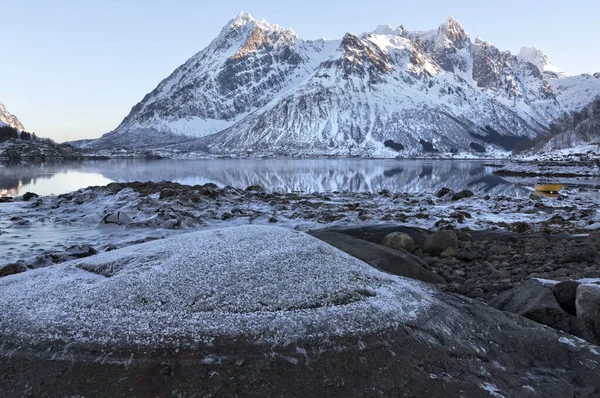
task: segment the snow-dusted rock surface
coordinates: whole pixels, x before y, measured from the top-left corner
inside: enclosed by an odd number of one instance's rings
[[[218,154],[251,154],[368,156],[385,157],[432,152],[467,151],[477,148],[510,150],[521,138],[531,138],[545,133],[550,122],[564,112],[585,105],[586,96],[595,90],[582,76],[569,77],[553,66],[543,53],[535,49],[523,49],[517,57],[477,38],[473,41],[458,21],[450,17],[438,29],[422,32],[384,26],[359,36],[348,33],[340,40],[303,41],[292,32],[242,13],[227,24],[212,43],[180,67],[139,103],[115,130],[83,146],[94,149],[125,148],[154,148],[174,143],[173,150]]]
[[[7,110],[4,104],[0,101],[0,127],[8,125],[20,131],[24,131],[25,130],[22,124],[18,118]]]
[[[244,336],[277,344],[301,338],[371,333],[417,318],[428,308],[433,299],[431,291],[423,285],[383,274],[361,262],[303,233],[275,227],[245,226],[233,228],[187,234],[161,241],[145,243],[17,276],[0,280],[0,305],[3,309],[0,334],[22,341],[58,341],[70,344],[126,344],[153,345],[165,342],[184,345],[206,343],[219,336]]]
[[[171,395],[328,396],[409,395],[481,397],[493,390],[495,396],[534,397],[594,396],[600,392],[597,370],[600,358],[597,347],[518,317],[511,316],[465,298],[443,294],[427,284],[385,274],[305,234],[277,228],[252,226],[184,235],[0,279],[1,395],[82,396],[96,390],[110,396]]]

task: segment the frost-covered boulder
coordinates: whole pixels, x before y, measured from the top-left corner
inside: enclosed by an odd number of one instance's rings
[[[187,234],[160,241],[154,241],[0,279],[0,396],[86,396],[100,391],[107,396],[275,396],[351,396],[378,395],[482,397],[490,393],[514,397],[592,396],[600,391],[599,369],[600,355],[596,347],[516,316],[508,315],[468,299],[444,294],[424,283],[386,274],[304,233],[273,227],[248,226]]]

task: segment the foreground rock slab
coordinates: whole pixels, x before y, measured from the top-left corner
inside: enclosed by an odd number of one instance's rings
[[[497,396],[516,397],[591,397],[600,395],[600,348],[514,315],[507,314],[466,298],[445,294],[422,282],[386,274],[304,233],[273,227],[250,226],[188,234],[134,246],[0,279],[0,396],[87,396],[99,391],[106,396],[402,396],[450,396],[473,397]]]
[[[568,313],[560,304],[552,288],[544,285],[538,281],[534,280],[528,280],[518,285],[512,289],[504,292],[490,302],[493,307],[520,315],[539,323],[568,333],[593,342],[597,342],[586,328],[583,320],[575,316]]]

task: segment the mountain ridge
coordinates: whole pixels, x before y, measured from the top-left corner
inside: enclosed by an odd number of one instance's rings
[[[383,144],[390,141],[412,153],[429,149],[444,151],[469,150],[473,145],[505,150],[500,141],[530,138],[547,133],[550,123],[564,112],[585,106],[585,97],[600,90],[600,84],[591,83],[580,76],[568,76],[552,65],[542,51],[524,48],[518,56],[499,49],[477,37],[474,42],[457,19],[450,17],[436,29],[420,32],[383,25],[359,36],[347,33],[342,40],[302,40],[291,30],[253,18],[247,13],[242,13],[227,24],[210,44],[179,67],[140,102],[115,130],[86,145],[91,148],[146,148],[170,146],[180,151],[201,150],[216,154],[257,153],[326,155],[396,156],[399,152]]]

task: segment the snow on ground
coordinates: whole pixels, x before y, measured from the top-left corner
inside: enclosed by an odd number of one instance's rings
[[[69,343],[154,345],[174,339],[176,343],[209,342],[215,336],[243,336],[280,343],[294,339],[376,332],[416,318],[427,309],[433,299],[432,290],[418,282],[386,274],[304,233],[271,226],[244,226],[181,235],[164,240],[160,245],[150,242],[0,279],[0,305],[3,315],[0,322],[0,335],[26,341],[59,341]]]
[[[565,233],[582,233],[600,223],[596,198],[578,195],[577,189],[565,189],[565,196],[558,198],[479,194],[472,197],[454,201],[448,196],[439,199],[432,191],[419,194],[380,192],[274,193],[262,191],[259,187],[242,190],[230,187],[218,188],[213,184],[188,186],[171,183],[124,183],[78,190],[70,194],[44,197],[28,202],[0,203],[0,234],[2,238],[3,261],[0,266],[19,260],[36,267],[64,261],[55,257],[75,245],[89,245],[101,252],[189,231],[214,229],[242,225],[275,225],[291,229],[304,231],[336,226],[395,223],[432,229],[450,226],[475,230],[492,229],[510,229],[516,222],[526,222],[537,228],[553,228]],[[119,224],[104,225],[102,220],[109,216],[108,220],[113,222],[120,213]]]
[[[536,177],[555,177],[560,178],[591,177],[600,178],[600,170],[592,159],[572,159],[568,158],[558,162],[554,157],[547,160],[541,160],[534,162],[513,161],[505,163],[500,170],[495,173],[503,177],[508,176],[524,176],[528,175]]]
[[[526,153],[522,155],[513,156],[511,160],[526,162],[532,162],[555,161],[555,162],[592,159],[600,159],[600,146],[596,144],[584,144],[562,149],[555,149],[539,153]]]

